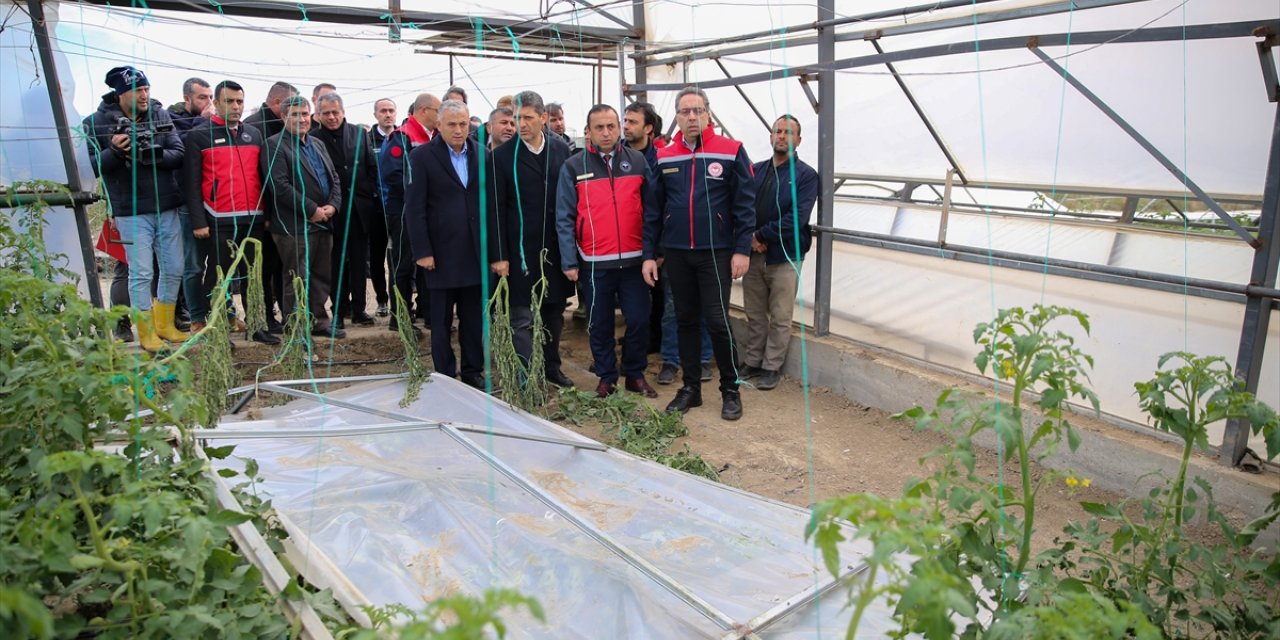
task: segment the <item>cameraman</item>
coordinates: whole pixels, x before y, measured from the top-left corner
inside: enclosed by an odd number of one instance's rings
[[[143,72],[130,65],[110,69],[104,81],[113,90],[104,96],[98,110],[83,121],[93,171],[102,181],[112,216],[123,240],[130,269],[129,284],[130,304],[138,316],[139,342],[147,351],[156,352],[166,347],[161,340],[181,341],[189,337],[174,327],[175,305],[183,269],[183,240],[177,210],[184,200],[177,183],[177,172],[182,166],[184,150],[170,117],[159,102],[150,99],[148,80]],[[150,291],[153,260],[159,265],[158,287],[154,303]]]

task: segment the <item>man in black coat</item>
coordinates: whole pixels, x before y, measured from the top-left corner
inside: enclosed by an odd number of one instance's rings
[[[315,120],[318,124],[311,133],[324,144],[338,173],[345,205],[331,222],[334,235],[331,281],[333,285],[334,314],[338,326],[342,326],[343,318],[350,317],[355,325],[371,326],[376,322],[367,312],[368,237],[375,218],[382,221],[382,212],[377,183],[378,165],[370,149],[365,129],[346,121],[343,100],[337,92],[320,94],[317,103]],[[385,223],[381,227],[385,236]]]
[[[490,211],[490,232],[496,239],[494,255],[489,256],[495,272],[509,277],[511,317],[516,353],[527,363],[531,358],[533,346],[532,313],[533,288],[543,276],[547,282],[540,313],[547,335],[543,346],[546,380],[559,386],[573,386],[573,381],[562,372],[559,348],[567,299],[574,293],[573,286],[560,269],[560,253],[555,226],[556,216],[556,192],[560,170],[570,154],[567,144],[555,137],[544,135],[547,117],[543,99],[535,91],[523,91],[514,98],[519,134],[493,151],[493,173],[497,197]]]
[[[341,204],[339,177],[323,144],[308,133],[311,123],[310,105],[304,97],[294,95],[283,103],[285,129],[281,133],[267,139],[262,161],[264,175],[268,177],[273,213],[270,230],[287,278],[282,307],[286,316],[292,313],[296,303],[292,282],[294,276],[301,277],[307,286],[308,306],[313,317],[312,335],[344,338],[346,332],[330,323],[324,304],[328,297],[332,243],[331,220],[336,216]]]
[[[450,332],[456,307],[461,358],[461,381],[477,388],[484,388],[484,372],[482,330],[484,301],[481,286],[482,278],[487,277],[482,262],[480,223],[480,150],[475,140],[469,138],[469,113],[465,104],[458,101],[445,101],[439,106],[438,134],[429,142],[413,149],[409,156],[403,216],[409,235],[413,258],[426,272],[426,285],[430,292],[429,310],[433,364],[437,372],[453,377],[458,376],[458,364],[451,346]]]
[[[268,139],[281,133],[284,127],[282,105],[285,100],[300,93],[297,88],[285,81],[277,81],[270,88],[266,99],[256,112],[245,118],[243,122],[257,129],[264,139]],[[281,310],[284,314],[283,299],[285,285],[283,278],[282,261],[273,243],[267,241],[264,245],[263,275],[265,300],[269,330],[273,333],[281,333],[283,328],[274,313],[275,303],[280,302]],[[272,214],[270,197],[264,200],[264,214],[270,217]],[[268,167],[272,159],[267,156]],[[264,178],[270,178],[264,171]]]

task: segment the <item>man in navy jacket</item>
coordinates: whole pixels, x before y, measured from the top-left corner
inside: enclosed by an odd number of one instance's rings
[[[459,377],[458,363],[452,348],[450,337],[455,311],[458,318],[458,338],[461,355],[461,381],[480,390],[485,387],[482,332],[484,298],[481,285],[487,269],[482,268],[480,217],[481,176],[479,169],[480,155],[484,152],[469,135],[469,113],[465,104],[459,101],[445,101],[439,106],[438,135],[409,152],[409,168],[405,175],[403,217],[415,263],[426,270],[426,287],[430,290],[429,311],[433,365],[437,372],[452,377]]]
[[[771,136],[772,158],[753,165],[756,188],[756,230],[753,234],[751,264],[743,281],[744,307],[747,315],[746,334],[742,347],[744,367],[740,374],[744,380],[759,375],[758,390],[774,389],[779,381],[779,371],[785,361],[791,333],[791,323],[803,257],[811,246],[810,219],[818,193],[818,177],[816,171],[797,157],[795,151],[801,141],[801,125],[792,115],[782,115],[773,124]]]

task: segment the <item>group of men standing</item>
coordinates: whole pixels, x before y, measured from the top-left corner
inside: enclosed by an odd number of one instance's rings
[[[287,83],[277,83],[256,115],[244,119],[244,89],[232,80],[217,84],[205,105],[170,114],[151,102],[145,74],[131,67],[118,67],[106,76],[112,91],[86,123],[94,168],[102,178],[129,257],[129,302],[139,313],[140,343],[151,352],[188,336],[174,325],[174,306],[181,280],[194,329],[205,322],[218,273],[231,267],[233,247],[255,237],[278,260],[286,280],[267,274],[266,305],[271,326],[253,339],[278,343],[274,301],[287,317],[296,304],[291,276],[305,279],[314,335],[343,337],[342,318],[373,325],[366,306],[365,277],[383,267],[376,240],[390,249],[391,292],[378,291],[379,314],[392,313],[391,328],[397,328],[394,305],[417,291],[416,310],[430,328],[434,369],[476,387],[485,387],[482,333],[486,286],[507,277],[515,351],[525,362],[533,360],[535,308],[540,315],[546,379],[560,387],[574,384],[563,371],[559,345],[568,301],[577,288],[585,310],[598,396],[624,389],[657,398],[645,377],[652,301],[668,299],[672,326],[663,327],[664,363],[658,382],[672,383],[677,359],[683,383],[666,410],[683,412],[702,404],[701,386],[711,354],[717,362],[724,420],[742,417],[740,382],[758,376],[761,390],[775,387],[788,344],[800,261],[810,245],[808,221],[817,193],[817,174],[794,154],[800,140],[800,122],[785,114],[772,127],[773,158],[752,166],[740,142],[715,133],[705,92],[690,86],[676,96],[677,136],[659,149],[661,119],[647,102],[628,105],[625,125],[614,108],[600,103],[586,114],[586,148],[579,150],[551,123],[564,112],[532,91],[522,91],[490,113],[489,121],[476,127],[461,89],[450,88],[443,101],[430,94],[419,94],[398,127],[394,101],[375,102],[376,127],[368,129],[346,122],[343,101],[331,85],[319,85],[309,102]],[[748,327],[740,357],[727,319],[731,281],[743,277]],[[615,311],[620,308],[626,325],[618,360]],[[451,345],[455,315],[460,359]],[[152,299],[153,260],[160,270]]]

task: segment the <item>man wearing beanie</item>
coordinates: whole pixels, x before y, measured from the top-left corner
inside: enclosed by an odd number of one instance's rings
[[[129,286],[130,305],[136,314],[140,345],[150,353],[165,349],[162,339],[181,342],[189,336],[173,326],[176,301],[184,265],[183,242],[178,210],[183,201],[177,180],[177,172],[182,167],[184,148],[168,113],[159,102],[150,98],[148,80],[142,71],[130,66],[111,68],[104,81],[112,89],[103,98],[96,112],[83,121],[93,171],[102,180],[111,214],[124,243],[127,261],[130,267]],[[153,261],[159,265],[159,275],[155,301],[151,295]]]

